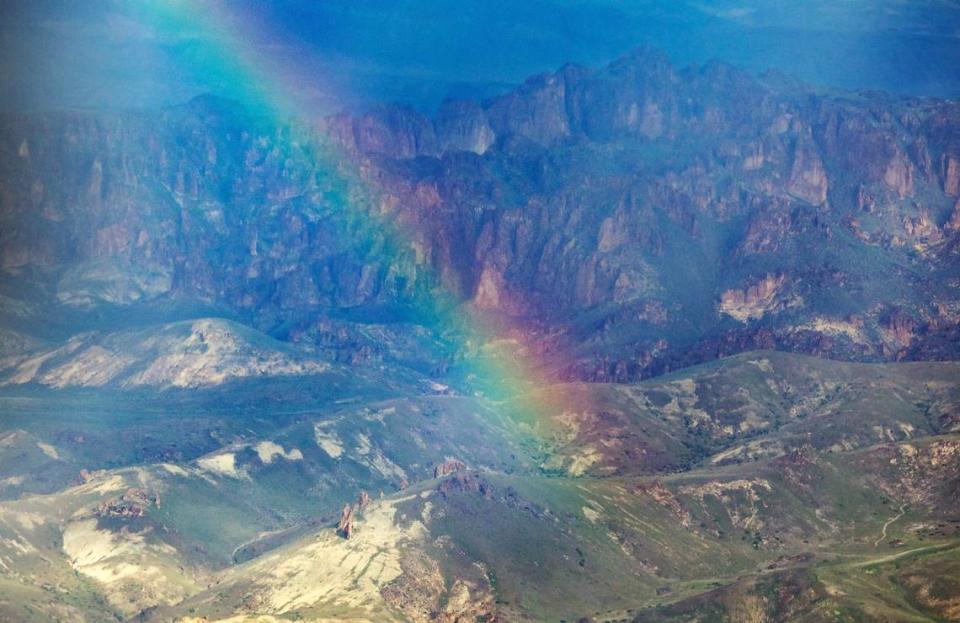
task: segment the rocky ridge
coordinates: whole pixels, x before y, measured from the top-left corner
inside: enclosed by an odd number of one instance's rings
[[[63,113],[0,120],[1,267],[11,278],[5,323],[96,313],[105,306],[156,305],[189,300],[225,307],[275,336],[321,346],[326,334],[310,317],[360,309],[389,318],[438,291],[548,337],[541,347],[567,353],[548,372],[564,379],[628,380],[751,348],[770,347],[854,360],[952,358],[957,328],[957,196],[960,191],[960,108],[952,101],[822,93],[772,75],[756,78],[720,62],[678,71],[658,52],[642,49],[601,69],[572,66],[531,79],[511,93],[483,102],[448,102],[433,119],[393,105],[324,119],[311,129],[272,126],[229,102],[206,98],[158,113],[117,114]],[[777,295],[787,302],[779,313],[731,309],[730,292],[748,292],[770,275],[783,280]],[[304,145],[311,140],[335,143],[346,178]],[[391,253],[383,222],[406,233]],[[912,330],[888,332],[890,317],[908,317]],[[853,317],[859,325],[856,337],[831,329]],[[378,356],[355,345],[357,362]]]

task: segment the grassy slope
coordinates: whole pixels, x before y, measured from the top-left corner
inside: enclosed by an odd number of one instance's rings
[[[960,447],[957,435],[794,460],[762,460],[750,465],[703,469],[669,477],[554,478],[471,472],[466,476],[428,481],[371,507],[377,521],[360,521],[355,539],[343,542],[328,525],[265,556],[228,571],[221,585],[186,602],[178,611],[220,618],[234,612],[299,615],[309,619],[335,616],[344,603],[320,600],[289,609],[278,606],[277,595],[294,595],[302,574],[323,578],[338,572],[358,583],[379,581],[380,590],[398,584],[422,590],[413,574],[371,579],[370,570],[384,538],[399,551],[427,552],[450,582],[481,568],[489,585],[477,587],[476,598],[489,590],[498,615],[507,620],[574,620],[586,614],[609,620],[636,615],[656,603],[674,602],[665,612],[683,612],[712,607],[720,603],[701,594],[718,586],[726,601],[729,594],[776,590],[789,579],[826,594],[835,587],[847,594],[843,603],[865,603],[878,608],[866,587],[859,587],[857,576],[888,557],[912,550],[949,553],[958,542],[959,501],[937,488],[913,487],[915,482],[948,484],[960,478],[960,461],[935,465],[939,450]],[[367,603],[352,614],[369,616],[411,606],[409,602],[380,599],[366,590]],[[330,561],[343,547],[360,553],[331,572]],[[884,471],[891,448],[912,460]],[[263,575],[282,561],[294,566],[288,573]],[[887,523],[902,503],[910,510],[892,525]],[[919,563],[917,577],[935,573]],[[436,594],[435,608],[441,608],[445,592]],[[393,520],[385,524],[382,510],[386,505]],[[952,586],[937,587],[950,597]],[[876,543],[886,523],[886,538]]]
[[[673,603],[679,618],[726,601],[703,595],[708,590],[753,595],[741,579],[787,572],[785,565],[806,569],[782,581],[809,582],[815,592],[831,587],[867,598],[869,591],[850,579],[864,572],[854,564],[929,545],[956,542],[958,459],[951,417],[957,394],[955,364],[851,365],[776,353],[751,353],[632,386],[587,387],[606,412],[607,439],[600,426],[581,426],[549,447],[525,446],[516,426],[471,397],[428,396],[313,408],[268,422],[255,412],[231,420],[235,435],[214,455],[230,452],[241,477],[222,475],[185,460],[172,469],[161,466],[105,472],[88,485],[0,504],[2,606],[25,620],[47,620],[60,602],[73,602],[91,621],[194,594],[175,611],[160,609],[155,615],[261,612],[309,617],[418,618],[410,594],[425,595],[426,611],[453,607],[459,584],[468,586],[473,603],[484,603],[507,620],[575,620],[599,612],[601,618],[629,618],[658,603]],[[161,506],[148,508],[147,518],[96,523],[96,530],[112,544],[100,564],[110,571],[127,564],[150,564],[163,579],[151,579],[150,591],[136,581],[107,583],[105,589],[78,563],[76,553],[64,552],[63,537],[90,527],[83,523],[96,501],[119,496],[124,487],[141,486],[162,496]],[[304,594],[294,580],[271,572],[282,561],[298,566],[300,577],[326,578],[340,587],[364,586],[362,604],[341,598],[304,599],[287,608],[270,596]],[[332,533],[337,508],[363,488],[388,493],[360,521],[357,540],[346,545]],[[463,459],[472,468],[470,479],[446,484],[432,479],[432,468],[449,455]],[[950,607],[935,603],[921,587],[926,563],[911,574],[912,608],[924,612]],[[262,461],[254,450],[260,439],[301,451],[302,459]],[[569,474],[572,453],[592,445],[602,449],[599,459],[578,478]],[[343,453],[333,458],[316,440],[317,421],[325,424],[324,433]],[[227,395],[239,403],[269,385],[234,386]],[[625,462],[623,439],[647,443],[648,451]],[[58,426],[50,421],[36,423],[36,433],[47,440]],[[933,600],[950,600],[952,587],[936,585]],[[398,484],[398,467],[414,486],[392,495]],[[124,481],[100,492],[90,490],[118,475]],[[744,445],[761,443],[763,451],[730,453]],[[590,422],[586,408],[578,412],[577,423]],[[16,513],[30,512],[30,530]],[[678,456],[677,466],[657,457]]]

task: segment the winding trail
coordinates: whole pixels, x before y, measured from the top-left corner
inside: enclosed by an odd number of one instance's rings
[[[888,527],[901,518],[906,513],[907,504],[905,503],[900,505],[898,514],[893,517],[883,524],[880,537],[875,541],[874,546],[875,548],[879,546],[881,542],[887,538],[887,533]]]

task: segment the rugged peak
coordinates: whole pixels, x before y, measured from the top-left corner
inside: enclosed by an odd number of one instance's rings
[[[556,73],[568,80],[573,79],[581,79],[589,75],[593,71],[588,67],[575,63],[568,62],[561,66]]]
[[[331,117],[322,125],[359,176],[351,191],[370,186],[370,209],[410,226],[410,244],[396,255],[384,254],[376,217],[356,227],[336,205],[344,198],[303,151],[292,148],[282,129],[247,128],[247,117],[229,118],[230,102],[204,96],[183,107],[212,115],[163,112],[158,122],[146,115],[98,117],[80,123],[58,114],[28,124],[2,116],[2,160],[12,166],[3,181],[0,263],[53,294],[48,307],[94,312],[104,305],[162,305],[174,298],[203,301],[245,315],[257,309],[261,328],[284,326],[284,339],[311,336],[341,344],[344,339],[302,319],[323,310],[402,306],[441,283],[464,303],[512,317],[529,316],[581,354],[558,374],[595,379],[607,366],[646,375],[716,355],[718,342],[739,349],[767,345],[859,359],[861,348],[879,353],[878,300],[899,279],[896,267],[917,262],[917,275],[934,275],[947,257],[960,222],[950,214],[960,190],[960,161],[954,140],[960,108],[951,103],[818,95],[769,85],[787,79],[772,74],[760,81],[722,62],[677,73],[663,53],[643,47],[599,70],[570,64],[488,101],[450,100],[431,118],[405,107],[385,106]],[[199,331],[196,339],[139,335],[87,338],[76,351],[30,347],[0,366],[0,381],[51,385],[208,386],[233,378],[320,373],[325,368],[304,353],[238,339],[220,349],[216,331]],[[867,327],[854,346],[842,335],[831,337],[826,351],[798,327],[833,327],[821,319],[860,314]],[[835,314],[822,287],[859,288],[875,275],[885,280],[867,299]],[[811,250],[848,230],[857,241],[851,249],[829,251],[838,264],[827,273],[808,261]],[[924,245],[951,238],[920,257],[876,258],[867,245],[893,246],[895,237]],[[916,300],[956,301],[951,285],[932,281],[910,289]],[[788,274],[790,286],[754,291],[739,277]],[[722,313],[696,337],[680,329],[702,310],[718,307]],[[363,346],[341,360],[358,363],[391,355]],[[584,310],[598,314],[602,335],[576,325]],[[616,337],[628,323],[640,321],[642,335],[628,345]],[[733,251],[704,242],[727,239]],[[682,286],[694,275],[696,296]],[[744,319],[742,328],[723,316]],[[739,274],[734,283],[717,276]]]
[[[633,48],[622,57],[610,64],[611,66],[623,63],[629,63],[635,66],[641,66],[663,68],[672,68],[672,62],[668,55],[660,48],[646,44],[642,44]]]
[[[829,184],[825,167],[814,142],[808,135],[804,134],[796,143],[794,147],[792,165],[787,187],[787,192],[794,197],[815,206],[821,205],[826,201]]]
[[[440,106],[435,123],[441,150],[445,152],[465,151],[483,155],[494,142],[497,137],[490,125],[483,109],[479,103],[467,100],[447,100]]]
[[[791,75],[775,69],[771,69],[760,74],[758,81],[765,85],[769,88],[778,92],[799,95],[805,94],[811,91],[811,87],[801,80]]]
[[[714,58],[707,61],[701,68],[699,73],[703,76],[714,78],[724,78],[749,76],[748,73],[729,63],[718,59]]]
[[[377,105],[358,115],[343,113],[334,116],[327,121],[328,131],[334,139],[350,151],[365,154],[387,156],[393,158],[407,159],[423,155],[437,155],[439,151],[433,122],[423,115],[407,107],[398,105]]]
[[[624,86],[634,85],[647,88],[666,88],[676,83],[680,75],[667,55],[658,49],[649,47],[640,47],[600,68],[590,74],[595,82],[595,87],[601,87],[605,89],[616,87],[617,82],[624,82]]]

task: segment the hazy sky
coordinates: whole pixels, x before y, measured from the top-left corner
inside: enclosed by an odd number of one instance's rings
[[[255,25],[257,36],[249,42],[261,53],[299,66],[302,73],[325,85],[316,106],[335,107],[388,98],[429,110],[446,96],[485,95],[499,91],[531,74],[551,70],[568,61],[598,65],[644,43],[661,48],[680,66],[718,58],[752,70],[780,69],[817,85],[891,90],[941,96],[960,96],[960,0],[774,0],[746,1],[638,0],[445,0],[253,1],[219,2],[218,13],[234,14]],[[0,103],[6,109],[73,107],[147,107],[178,103],[200,93],[220,90],[220,86],[191,71],[191,52],[199,33],[152,23],[138,1],[101,0],[82,1],[4,0],[0,13]],[[207,11],[209,6],[197,1],[195,11]]]

